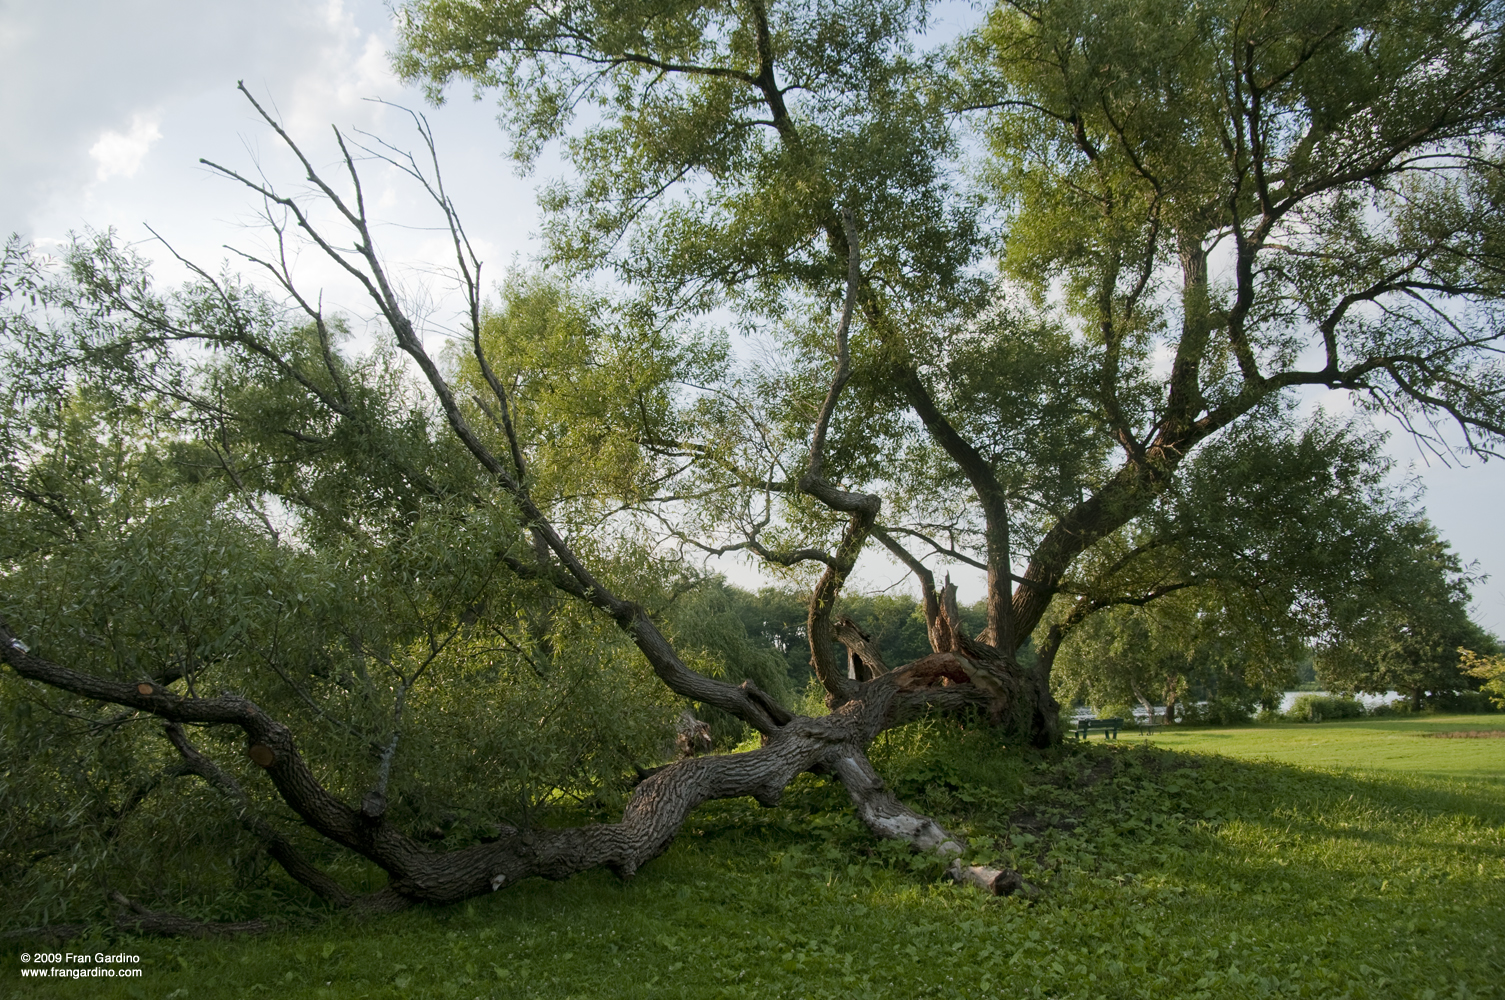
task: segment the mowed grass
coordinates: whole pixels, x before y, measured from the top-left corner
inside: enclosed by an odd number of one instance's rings
[[[1161,730],[1146,738],[1167,749],[1224,754],[1245,759],[1273,761],[1318,768],[1390,771],[1408,774],[1505,782],[1505,714],[1482,715],[1411,716],[1311,724],[1281,724],[1222,729]],[[1446,738],[1441,734],[1496,732],[1498,737]]]
[[[1038,898],[991,898],[946,883],[937,864],[871,838],[853,819],[840,788],[806,775],[775,810],[737,801],[700,809],[671,850],[624,884],[599,871],[561,883],[531,882],[464,905],[358,921],[339,916],[259,938],[209,942],[103,938],[58,950],[125,951],[142,955],[141,980],[21,981],[17,942],[0,958],[0,992],[47,997],[336,997],[909,998],[913,997],[1066,998],[1298,997],[1431,999],[1505,996],[1505,787],[1498,775],[1500,741],[1424,739],[1411,721],[1193,732],[1034,753],[1000,745],[986,729],[921,724],[879,740],[873,757],[905,798],[969,835],[981,858],[1013,864],[1040,887]],[[1421,719],[1422,726],[1482,730],[1505,720],[1487,716]],[[1422,757],[1376,756],[1391,740],[1412,739]],[[1456,753],[1487,742],[1486,756],[1468,767]]]

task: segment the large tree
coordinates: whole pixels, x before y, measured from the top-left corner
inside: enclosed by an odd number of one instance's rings
[[[749,795],[768,803],[806,770],[836,777],[874,833],[957,855],[961,840],[893,798],[863,752],[876,733],[926,712],[981,711],[1043,745],[1060,738],[1050,670],[1063,637],[1097,611],[1183,593],[1215,569],[1252,614],[1261,610],[1258,547],[1281,535],[1260,506],[1265,483],[1232,474],[1198,491],[1183,469],[1198,448],[1226,439],[1229,472],[1259,452],[1240,424],[1293,420],[1290,395],[1306,385],[1345,388],[1425,429],[1440,418],[1486,453],[1502,434],[1499,337],[1502,70],[1499,10],[1485,3],[1004,5],[949,51],[918,53],[919,4],[541,4],[429,0],[404,7],[400,69],[441,89],[457,75],[498,92],[520,158],[559,141],[573,172],[545,189],[550,266],[613,277],[614,304],[518,284],[488,312],[476,261],[434,166],[337,133],[343,174],[327,178],[268,115],[307,177],[306,192],[220,166],[267,204],[274,249],[246,261],[280,285],[286,304],[209,272],[171,295],[154,292],[146,266],[104,239],[75,248],[66,280],[44,286],[8,257],[7,295],[36,293],[49,313],[8,312],[14,390],[37,414],[10,427],[9,503],[26,514],[9,558],[0,654],[20,678],[130,711],[90,725],[121,726],[142,713],[166,721],[167,773],[198,775],[235,800],[241,821],[297,879],[331,900],[352,901],[277,825],[285,817],[386,870],[391,881],[368,905],[447,900],[603,865],[627,874],[664,849],[688,811],[709,798]],[[627,640],[668,692],[733,717],[763,736],[761,748],[675,763],[646,775],[617,823],[540,827],[527,815],[447,852],[416,837],[424,803],[455,771],[407,749],[436,730],[477,745],[492,713],[461,708],[476,679],[508,671],[562,705],[614,655],[602,622]],[[672,622],[679,588],[663,542],[749,553],[796,574],[813,566],[805,632],[829,713],[798,716],[755,657],[709,656],[715,638]],[[452,240],[465,331],[449,355],[433,354],[382,261],[357,168],[360,154],[382,155],[426,187]],[[880,544],[918,576],[933,654],[893,665],[834,608],[860,553]],[[288,268],[294,238],[307,239],[365,290],[385,348],[370,356],[341,347],[342,329]],[[191,552],[234,553],[233,613],[206,610],[216,563],[166,556],[154,577],[58,574],[118,544],[160,552],[151,527]],[[974,637],[924,558],[939,554],[987,572],[986,625]],[[200,746],[196,730],[236,733],[277,794],[255,810],[248,777]],[[610,742],[593,735],[543,769],[583,788],[613,768]],[[756,365],[691,329],[730,314],[770,346]],[[91,451],[89,425],[151,428],[172,461],[122,445]],[[499,741],[485,759],[524,786],[531,754],[522,738]],[[157,496],[160,468],[201,470],[197,493],[175,479]],[[956,875],[994,888],[1012,883],[1000,871],[956,866]],[[318,735],[329,764],[306,758],[291,721]],[[84,600],[66,599],[69,579],[98,577]],[[1171,517],[1184,480],[1196,516]],[[656,712],[649,692],[620,702]],[[1033,638],[1039,665],[1019,662]]]
[[[881,543],[918,573],[932,622],[943,604],[920,556],[957,559],[987,571],[988,625],[978,637],[1027,694],[1033,739],[1049,743],[1059,728],[1047,685],[1051,659],[1068,626],[1100,607],[1157,596],[1134,563],[1155,553],[1150,514],[1200,445],[1313,387],[1349,390],[1360,405],[1400,417],[1416,434],[1489,454],[1503,429],[1498,306],[1502,278],[1500,129],[1505,100],[1500,9],[1484,2],[1158,3],[998,3],[982,27],[937,54],[915,51],[926,8],[912,4],[547,4],[418,0],[405,6],[400,70],[429,82],[436,100],[457,77],[497,94],[521,160],[558,141],[574,171],[547,188],[549,250],[558,264],[608,270],[660,315],[727,305],[783,346],[785,364],[757,372],[687,440],[642,424],[646,444],[702,456],[697,486],[730,498],[672,531],[695,544],[826,563],[812,597],[809,630],[817,669],[835,706],[857,691],[830,656],[824,615],[864,546]],[[1253,494],[1226,493],[1206,520],[1242,518]],[[1039,670],[1019,671],[1014,656],[1033,635],[1043,656]],[[1138,530],[1142,537],[1119,559],[1084,558]],[[821,319],[846,290],[852,325]],[[1050,634],[1036,634],[1053,604],[1071,603]]]

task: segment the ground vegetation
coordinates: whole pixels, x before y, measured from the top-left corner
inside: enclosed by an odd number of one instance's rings
[[[627,884],[596,872],[563,883],[537,882],[454,906],[274,932],[269,939],[188,942],[136,937],[90,939],[87,950],[137,951],[145,970],[138,995],[123,983],[91,983],[92,995],[123,998],[182,990],[212,998],[268,993],[295,998],[350,995],[548,998],[606,994],[644,1000],[685,997],[993,997],[1003,990],[1026,997],[1188,997],[1262,993],[1295,997],[1490,996],[1505,918],[1497,890],[1505,876],[1497,738],[1428,738],[1426,734],[1505,732],[1494,716],[1181,731],[1021,755],[982,730],[893,731],[880,739],[873,756],[905,796],[983,837],[997,838],[1042,895],[993,898],[929,879],[930,860],[872,843],[835,790],[807,777],[772,811],[729,800],[700,810],[664,859]],[[77,996],[78,983],[30,983],[24,996]],[[18,983],[20,941],[0,950],[0,974]]]

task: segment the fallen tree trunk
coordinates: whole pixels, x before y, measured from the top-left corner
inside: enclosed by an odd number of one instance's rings
[[[796,716],[766,735],[764,746],[744,752],[682,759],[658,769],[637,786],[619,822],[566,828],[504,829],[498,839],[457,850],[439,851],[398,829],[382,811],[351,806],[327,790],[303,759],[290,730],[248,699],[234,696],[186,697],[149,682],[123,683],[72,669],[28,652],[0,620],[0,655],[21,676],[83,697],[137,709],[165,720],[167,735],[189,769],[220,789],[236,806],[242,824],[261,839],[286,872],[334,906],[371,910],[398,909],[416,902],[448,904],[508,887],[532,876],[559,879],[602,866],[626,878],[667,849],[692,810],[709,800],[749,796],[767,807],[777,804],[788,784],[806,771],[831,776],[843,783],[861,820],[877,836],[909,843],[919,850],[957,859],[967,851],[965,840],[901,803],[866,758],[865,749],[881,731],[930,711],[996,705],[998,694],[960,681],[979,666],[956,654],[935,654],[856,686],[853,697],[822,718]],[[235,725],[245,734],[247,755],[264,770],[280,796],[315,832],[373,861],[390,876],[387,888],[359,898],[303,858],[268,822],[251,813],[245,791],[221,768],[187,741],[184,725]],[[219,934],[201,923],[134,908],[128,922],[152,933]],[[1016,887],[1001,870],[953,865],[953,877],[996,893]],[[264,929],[253,921],[236,932]]]

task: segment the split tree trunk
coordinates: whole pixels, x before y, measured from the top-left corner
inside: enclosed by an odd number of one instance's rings
[[[746,752],[678,760],[653,773],[637,787],[618,823],[559,829],[505,830],[498,841],[450,851],[437,850],[400,831],[381,810],[348,804],[325,789],[305,761],[290,730],[249,700],[237,696],[185,697],[152,682],[124,683],[75,670],[26,652],[0,620],[0,655],[19,675],[80,696],[148,712],[167,722],[166,733],[190,769],[235,800],[246,826],[268,843],[270,853],[292,876],[335,905],[394,910],[415,902],[447,904],[505,888],[534,875],[557,880],[591,868],[607,867],[625,878],[667,849],[690,812],[708,800],[749,796],[768,807],[777,803],[788,784],[805,771],[831,776],[843,783],[860,818],[876,836],[908,842],[918,850],[956,858],[966,852],[965,840],[900,802],[869,763],[864,750],[880,732],[931,711],[956,711],[972,706],[1009,711],[1019,708],[1005,701],[1013,692],[1025,696],[1029,686],[962,652],[935,654],[853,686],[854,695],[824,718],[793,717],[766,734],[764,747]],[[389,886],[369,897],[356,897],[298,855],[287,840],[249,812],[246,795],[220,767],[187,742],[185,725],[235,725],[245,734],[247,755],[262,768],[284,801],[317,833],[375,862],[389,874]],[[954,864],[952,877],[994,892],[1012,891],[1021,884],[1013,872]],[[969,682],[986,677],[991,687]]]

